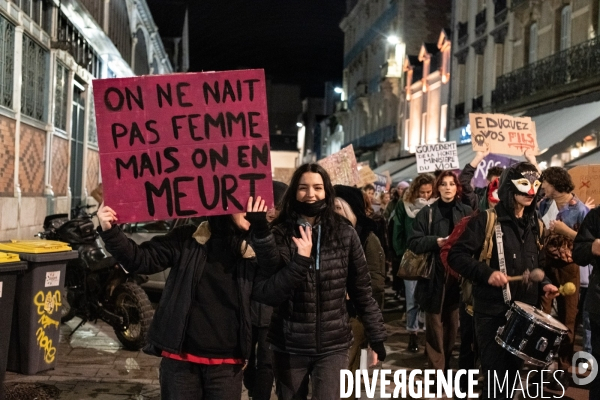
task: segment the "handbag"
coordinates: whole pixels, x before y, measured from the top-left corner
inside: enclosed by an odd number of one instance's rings
[[[434,269],[435,261],[435,257],[429,252],[421,254],[415,254],[412,250],[407,249],[404,254],[400,263],[397,275],[399,277],[406,280],[417,280],[422,278],[429,279],[431,278]],[[430,208],[429,217],[429,227],[428,231],[431,231],[432,219],[432,211]]]

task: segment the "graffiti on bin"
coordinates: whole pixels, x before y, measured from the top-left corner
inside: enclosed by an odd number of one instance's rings
[[[59,328],[59,322],[50,317],[53,313],[59,310],[62,305],[61,298],[61,292],[57,289],[53,294],[51,290],[46,293],[39,291],[34,297],[34,304],[37,308],[37,312],[40,317],[38,322],[41,326],[37,329],[36,334],[37,342],[40,348],[44,350],[44,359],[47,364],[51,363],[55,360],[56,349],[53,345],[53,341],[47,336],[45,329],[52,325],[57,329]]]

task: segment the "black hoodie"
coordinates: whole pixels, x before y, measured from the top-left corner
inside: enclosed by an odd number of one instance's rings
[[[503,234],[503,244],[508,277],[522,275],[524,271],[539,267],[543,268],[543,255],[538,246],[540,236],[535,197],[531,205],[526,207],[521,218],[517,219],[514,210],[514,197],[516,190],[511,180],[521,178],[521,171],[535,171],[535,167],[528,163],[519,163],[505,170],[500,180],[499,196],[500,200],[495,209]],[[470,220],[465,231],[448,252],[449,265],[463,276],[473,281],[474,312],[491,315],[502,315],[508,308],[503,299],[501,287],[491,287],[487,282],[494,271],[499,270],[499,266],[496,239],[493,234],[493,251],[489,266],[484,262],[478,261],[485,239],[488,214],[483,211]],[[519,281],[510,283],[511,297],[513,301],[519,301],[532,305],[537,305],[544,285],[551,283],[546,277],[540,284],[531,283],[527,285]]]

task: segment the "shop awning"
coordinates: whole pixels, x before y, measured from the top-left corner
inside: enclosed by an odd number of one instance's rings
[[[531,117],[535,121],[538,144],[541,152],[549,151],[549,155],[563,151],[562,147],[566,147],[576,142],[581,140],[590,133],[593,128],[597,128],[600,124],[600,101],[565,108],[555,111],[537,116]]]
[[[405,180],[411,180],[418,175],[416,163],[416,159],[412,156],[411,159],[415,160],[413,164],[403,169],[392,175],[392,182],[399,182]],[[457,146],[457,151],[459,163],[461,169],[474,158],[474,154],[471,143],[463,145]]]
[[[401,170],[407,167],[412,164],[416,163],[416,160],[414,156],[405,157],[405,158],[389,161],[374,169],[373,171],[376,173],[383,173],[388,170],[391,176],[392,175]]]

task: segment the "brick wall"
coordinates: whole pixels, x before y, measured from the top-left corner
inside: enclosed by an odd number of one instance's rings
[[[86,181],[86,185],[87,193],[89,194],[98,186],[99,182],[99,167],[100,169],[99,160],[99,156],[97,151],[87,149]]]
[[[19,180],[21,191],[23,196],[43,196],[45,183],[45,159],[46,137],[46,132],[21,122],[20,143],[20,153]]]
[[[67,179],[69,167],[68,150],[68,141],[54,135],[52,143],[52,168],[51,179],[53,190],[55,196],[67,196]]]
[[[0,143],[3,143],[0,147],[0,196],[13,196],[14,192],[14,180],[15,144],[14,140],[15,124],[14,120],[0,115]]]

